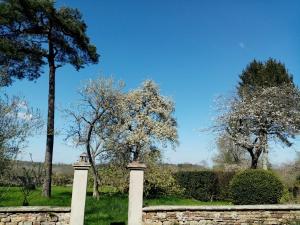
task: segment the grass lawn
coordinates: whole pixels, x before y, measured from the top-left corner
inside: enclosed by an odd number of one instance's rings
[[[127,206],[128,200],[127,195],[116,194],[116,193],[103,192],[99,201],[94,200],[91,195],[93,194],[88,191],[87,196],[85,219],[85,224],[92,225],[110,225],[111,222],[127,222]],[[36,190],[32,193],[30,197],[29,202],[31,206],[70,206],[71,200],[71,187],[53,187],[52,198],[48,199],[41,197],[41,189]],[[172,197],[163,197],[165,198],[153,199],[145,199],[143,203],[147,206],[154,205],[222,205],[231,204],[228,202],[203,202],[191,199],[187,199]],[[0,207],[7,206],[22,206],[22,195],[18,188],[10,188],[8,193],[4,197],[0,199]]]

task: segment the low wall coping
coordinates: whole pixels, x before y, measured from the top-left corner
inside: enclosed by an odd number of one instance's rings
[[[289,204],[285,205],[240,205],[208,206],[166,206],[168,205],[162,206],[154,206],[144,207],[143,210],[144,212],[165,211],[260,211],[258,210],[283,211],[296,210],[296,211],[300,210],[300,204]]]
[[[43,212],[51,212],[66,213],[71,211],[71,208],[69,207],[59,207],[41,206],[22,206],[18,207],[0,207],[0,213],[22,213],[33,212],[31,213],[38,212],[36,213]]]

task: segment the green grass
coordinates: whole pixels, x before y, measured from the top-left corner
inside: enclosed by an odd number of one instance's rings
[[[206,202],[200,201],[193,199],[189,199],[173,197],[162,197],[164,198],[154,199],[148,199],[144,200],[144,205],[146,206],[165,205],[188,205],[192,206],[207,205],[227,205],[231,204],[230,202],[220,201]]]
[[[102,193],[99,201],[93,200],[91,190],[88,191],[87,196],[85,218],[85,224],[92,225],[110,225],[111,222],[127,222],[128,199],[127,195],[118,194],[108,192],[109,189],[105,188]],[[52,198],[48,199],[41,197],[41,189],[36,190],[32,193],[30,197],[29,202],[31,206],[70,206],[71,198],[71,187],[53,187],[52,194]],[[203,202],[191,199],[187,199],[174,197],[163,197],[165,198],[153,199],[144,199],[144,206],[159,205],[221,205],[230,204],[227,202]],[[0,206],[22,206],[22,195],[19,188],[10,188],[6,195],[0,200]]]

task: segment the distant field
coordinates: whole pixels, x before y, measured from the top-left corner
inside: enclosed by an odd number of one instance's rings
[[[127,195],[105,192],[103,192],[99,201],[94,200],[91,195],[92,193],[89,191],[87,195],[85,224],[92,225],[108,225],[112,222],[118,222],[127,221],[127,206],[128,200]],[[33,192],[30,198],[30,205],[35,206],[70,206],[71,200],[71,187],[53,187],[53,196],[50,200],[45,198],[41,197],[41,190],[39,189]],[[172,197],[164,197],[166,198],[152,199],[144,199],[144,205],[213,205],[220,205],[231,204],[228,202],[203,202],[191,199],[187,199]],[[5,196],[3,199],[0,199],[0,206],[22,206],[22,195],[18,188],[10,188],[9,192]]]

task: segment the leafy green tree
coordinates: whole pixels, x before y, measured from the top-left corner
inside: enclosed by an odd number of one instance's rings
[[[47,121],[47,136],[45,162],[46,175],[44,180],[43,195],[47,197],[51,197],[51,184],[54,132],[55,90],[55,81],[56,69],[66,64],[74,66],[76,70],[83,68],[85,64],[93,63],[97,63],[99,57],[96,51],[96,47],[90,43],[90,41],[86,34],[87,27],[79,11],[75,9],[64,7],[57,9],[55,7],[54,1],[50,0],[5,0],[0,2],[0,79],[1,85],[9,85],[16,79],[23,79],[34,80],[40,77],[43,72],[43,66],[48,64],[49,70],[48,118]]]
[[[251,94],[255,91],[260,88],[275,87],[283,85],[290,84],[294,86],[293,80],[293,76],[289,73],[284,64],[279,61],[271,58],[265,62],[254,60],[245,68],[239,76],[240,80],[237,88],[239,96],[244,97],[242,96]]]

